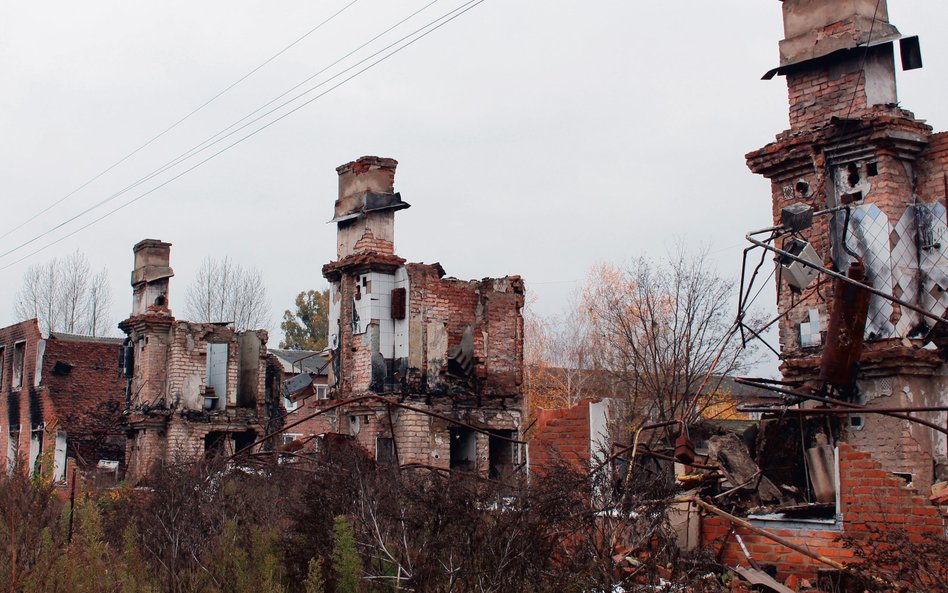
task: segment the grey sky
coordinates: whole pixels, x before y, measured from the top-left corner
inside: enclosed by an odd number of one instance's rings
[[[769,224],[769,184],[746,170],[743,154],[766,143],[787,126],[785,81],[760,81],[761,74],[775,65],[782,28],[778,0],[639,2],[628,0],[488,0],[370,71],[139,202],[22,263],[0,271],[0,325],[11,323],[13,298],[26,265],[78,248],[112,273],[115,320],[129,313],[131,245],[145,237],[173,242],[172,309],[182,307],[184,289],[204,255],[226,256],[263,270],[273,304],[273,328],[298,291],[324,285],[319,268],[334,256],[334,229],[329,225],[339,164],[368,153],[400,160],[395,186],[414,207],[397,215],[397,253],[413,261],[440,261],[451,276],[476,277],[523,274],[541,312],[556,312],[595,261],[622,262],[642,254],[660,256],[676,238],[710,246],[722,274],[737,275],[744,232]],[[64,195],[209,98],[348,2],[334,1],[77,2],[56,0],[42,3],[0,3],[0,234]],[[114,192],[238,119],[431,0],[359,0],[349,10],[143,152],[17,233],[0,240],[1,253]],[[944,1],[889,0],[890,19],[905,34],[921,35],[925,69],[899,74],[901,103],[940,130],[948,127],[948,38],[940,33],[948,12]],[[403,34],[464,2],[441,0],[400,29]],[[147,185],[112,202],[111,208],[153,186]],[[32,249],[0,259],[2,267]],[[772,288],[760,300],[772,308]]]

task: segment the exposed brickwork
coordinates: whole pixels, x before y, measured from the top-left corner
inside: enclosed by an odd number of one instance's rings
[[[362,236],[355,244],[355,250],[358,252],[380,254],[394,254],[394,242],[381,239],[377,239],[370,229],[366,229]]]
[[[790,120],[791,128],[800,128],[825,123],[829,116],[846,117],[858,117],[865,113],[867,106],[864,79],[859,58],[855,57],[846,64],[849,68],[847,72],[807,71],[788,75],[787,79],[790,108]]]
[[[120,461],[124,459],[125,438],[123,416],[126,383],[120,374],[117,363],[121,346],[115,343],[50,339],[45,342],[40,390],[45,401],[52,405],[46,417],[47,434],[54,436],[54,431],[63,430],[67,433],[68,455],[76,457],[80,467],[94,464],[101,459]]]
[[[747,155],[748,167],[771,181],[774,225],[780,223],[781,209],[795,203],[807,204],[817,211],[852,203],[852,220],[846,235],[862,254],[872,285],[918,306],[926,306],[915,287],[922,284],[922,259],[935,254],[915,253],[926,230],[920,221],[937,210],[918,206],[945,203],[948,139],[896,104],[894,52],[891,43],[860,49],[870,36],[877,41],[895,36],[884,2],[867,15],[865,5],[795,0],[783,4],[786,39],[781,42],[781,54],[788,87],[790,129],[778,134],[775,142]],[[859,368],[858,400],[871,406],[944,405],[943,350],[947,345],[917,314],[894,303],[883,306],[881,297],[873,297]],[[829,319],[837,296],[830,281],[815,290],[813,282],[802,295],[793,293],[785,283],[780,287],[778,300],[781,370],[786,379],[817,381]],[[843,438],[870,450],[885,470],[911,473],[916,487],[923,490],[932,484],[934,464],[948,462],[946,440],[920,425],[867,415],[861,430],[850,430],[845,417]],[[813,226],[796,234],[813,248],[824,266],[846,273],[850,259],[842,248],[845,214],[815,217]],[[810,345],[801,344],[801,325],[812,335],[811,316],[815,312],[823,336]],[[930,232],[942,235],[947,221],[938,213]],[[942,351],[923,349],[933,339]]]
[[[846,443],[841,443],[839,447],[841,523],[842,530],[816,528],[799,522],[800,528],[769,528],[766,522],[760,522],[761,527],[816,553],[845,564],[860,561],[853,551],[844,547],[838,538],[843,534],[867,537],[866,546],[872,545],[868,535],[869,528],[890,529],[904,529],[913,541],[919,541],[927,536],[944,536],[948,523],[944,514],[925,497],[906,487],[904,481],[888,472],[867,453],[858,450]],[[828,567],[817,561],[740,527],[736,527],[750,553],[759,563],[772,565],[777,568],[779,580],[792,574],[806,578],[815,578],[818,571]],[[748,564],[734,536],[726,538],[730,524],[719,517],[707,516],[702,523],[702,534],[705,544],[718,551],[724,541],[723,561],[729,565]]]
[[[0,381],[2,396],[0,400],[0,462],[5,468],[11,440],[14,442],[13,451],[25,461],[29,451],[32,426],[43,422],[42,416],[45,406],[35,406],[37,395],[34,385],[37,345],[42,339],[37,320],[33,319],[0,329],[0,347],[3,351],[0,361]],[[24,343],[21,383],[18,388],[14,386],[14,356],[15,344]],[[31,409],[40,413],[31,415]]]
[[[134,350],[131,405],[127,419],[128,436],[126,452],[127,478],[134,482],[144,477],[153,463],[160,460],[177,462],[199,459],[206,454],[232,453],[267,433],[281,414],[282,406],[276,399],[281,372],[275,368],[266,347],[267,331],[237,332],[229,325],[176,320],[165,306],[148,306],[146,313],[134,315],[119,325],[128,336]],[[137,294],[155,290],[154,285],[160,286],[162,302],[167,302],[168,278],[173,274],[169,266],[170,244],[152,241],[155,246],[147,261],[142,260],[140,244],[136,248],[136,269],[133,273],[133,287]],[[219,361],[224,370],[212,371],[209,362],[212,345],[227,352]],[[216,387],[211,375],[221,378]],[[153,285],[149,279],[159,269]]]
[[[581,470],[587,469],[591,459],[590,442],[590,409],[588,405],[581,404],[571,408],[550,410],[538,410],[536,421],[530,442],[530,464],[531,472],[541,473],[558,463],[570,464]]]
[[[451,428],[467,423],[480,429],[510,431],[517,436],[521,428],[524,286],[519,276],[469,281],[448,278],[439,264],[408,263],[394,255],[394,213],[408,207],[394,191],[395,160],[366,156],[339,168],[339,196],[334,205],[338,224],[337,260],[323,266],[323,275],[331,282],[330,341],[334,349],[334,362],[329,382],[334,402],[375,394],[388,395],[425,412],[391,408],[378,401],[361,401],[304,424],[306,431],[349,434],[371,456],[376,455],[378,438],[393,439],[399,462],[447,468],[451,467]],[[466,433],[464,465],[483,473],[489,473],[491,436]],[[403,297],[393,313],[391,295],[396,289]]]
[[[43,339],[37,321],[33,319],[0,329],[0,381],[3,395],[0,399],[0,451],[5,465],[10,454],[19,458],[25,471],[34,471],[29,463],[35,455],[37,463],[54,463],[53,453],[58,435],[66,437],[65,455],[81,470],[93,469],[100,460],[122,461],[124,445],[124,434],[121,415],[124,401],[124,382],[118,375],[117,367],[119,344],[78,336],[67,339]],[[13,354],[15,344],[21,342],[24,346],[22,383],[18,389],[13,388]],[[9,448],[11,434],[17,437],[14,449]]]

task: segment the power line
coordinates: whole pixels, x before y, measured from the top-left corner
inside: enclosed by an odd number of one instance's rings
[[[234,123],[143,177],[85,209],[35,236],[0,254],[0,259],[14,253],[65,226],[92,211],[150,180],[268,116],[370,60],[436,23],[463,9],[457,16],[473,6],[476,0],[470,0],[397,40],[319,83],[309,88],[250,121],[222,136],[221,135],[306,82],[317,76],[419,13],[439,0],[434,0],[428,4],[334,62],[251,113],[238,120]],[[456,17],[451,17],[446,23]]]
[[[0,271],[5,270],[78,233],[158,190],[237,145],[336,89],[403,50],[484,2],[486,0],[470,0],[466,3],[452,12],[456,13],[404,44],[326,90],[313,97],[253,131],[171,178],[73,231],[55,240],[50,242],[15,261],[0,267]],[[441,17],[415,32],[416,33],[445,18]]]
[[[360,0],[351,0],[349,3],[257,66],[181,118],[111,165],[94,176],[72,191],[1,235],[0,240],[15,232],[69,198],[114,169],[200,111],[290,49],[330,22]]]

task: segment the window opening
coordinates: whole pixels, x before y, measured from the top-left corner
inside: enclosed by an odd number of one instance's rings
[[[22,385],[24,371],[25,349],[25,341],[14,344],[13,359],[12,389],[19,389]]]
[[[513,470],[515,462],[515,443],[508,440],[514,438],[514,431],[510,430],[491,430],[489,438],[489,477],[495,479],[501,478],[510,474]]]
[[[449,429],[450,447],[450,469],[457,469],[465,471],[473,471],[476,467],[476,434],[473,430],[463,427],[454,427]]]
[[[249,447],[257,440],[257,433],[253,430],[248,430],[233,434],[235,453]]]
[[[392,465],[396,462],[395,455],[394,442],[393,438],[387,437],[377,437],[376,442],[376,461],[380,464]]]
[[[227,395],[227,381],[228,343],[208,343],[205,397],[205,409],[211,410],[225,408]]]
[[[226,450],[227,432],[209,432],[204,438],[204,450],[206,459],[210,459],[225,454]]]

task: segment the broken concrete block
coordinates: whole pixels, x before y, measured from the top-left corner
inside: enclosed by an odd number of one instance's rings
[[[781,497],[779,490],[769,479],[762,475],[761,470],[753,460],[741,440],[735,435],[730,434],[721,436],[715,436],[710,439],[708,444],[710,457],[721,469],[731,484],[735,487],[740,486],[743,492],[752,492],[756,489],[758,497],[762,503],[771,503],[778,502]]]

